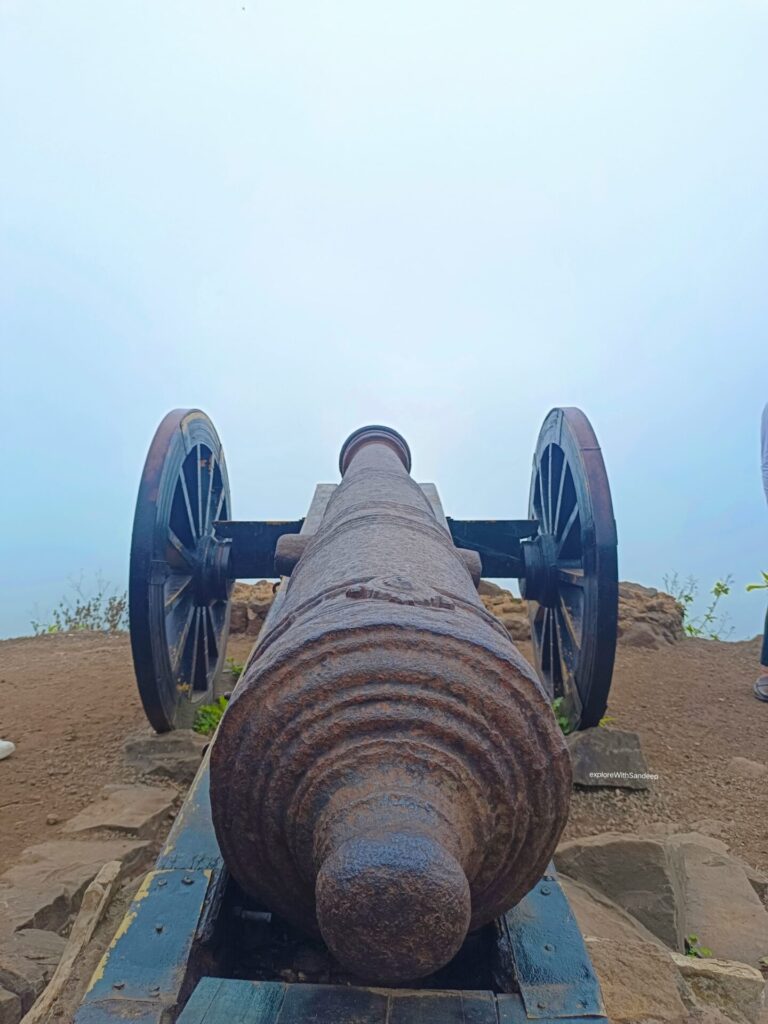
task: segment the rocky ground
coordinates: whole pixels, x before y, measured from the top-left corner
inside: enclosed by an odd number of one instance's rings
[[[659,776],[650,790],[580,789],[574,793],[564,849],[591,836],[599,851],[576,849],[558,867],[572,876],[570,894],[606,989],[627,995],[628,985],[613,950],[599,944],[620,939],[624,949],[640,944],[628,961],[627,976],[665,976],[679,998],[669,1011],[610,998],[614,1020],[704,1018],[691,1000],[694,990],[721,991],[735,985],[740,995],[725,1006],[727,1018],[742,1023],[759,1019],[755,975],[762,932],[759,881],[768,871],[768,815],[764,798],[768,781],[768,705],[757,704],[750,692],[758,656],[758,641],[726,644],[683,637],[678,613],[670,598],[627,585],[623,586],[621,636],[609,709],[610,729],[637,732],[649,771]],[[79,634],[0,641],[0,735],[17,743],[17,753],[0,764],[0,1024],[14,1024],[46,981],[60,955],[68,925],[86,885],[101,864],[115,857],[123,863],[124,883],[70,986],[68,1004],[73,1005],[171,822],[200,755],[200,745],[190,740],[154,763],[143,746],[151,735],[136,693],[127,638]],[[740,979],[704,976],[689,957],[678,967],[653,968],[654,946],[673,914],[678,948],[688,921],[703,921],[690,907],[689,867],[697,857],[716,861],[740,892],[741,910],[757,936],[748,950],[753,975]],[[665,865],[662,875],[671,892],[662,924],[635,912],[633,885],[615,882],[619,864],[653,862],[654,857]],[[236,661],[244,662],[272,595],[270,586],[238,593],[228,654]],[[525,655],[530,657],[524,609],[507,594],[485,584],[485,604],[502,619]],[[642,836],[635,862],[610,833]],[[678,833],[697,832],[682,855]],[[604,863],[610,864],[611,884],[605,882]],[[28,947],[19,948],[19,929]]]

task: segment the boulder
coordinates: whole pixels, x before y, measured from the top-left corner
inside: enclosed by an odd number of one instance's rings
[[[657,649],[677,643],[685,637],[682,606],[668,594],[633,583],[621,582],[619,586],[619,608],[618,637],[620,645]]]
[[[684,638],[682,607],[670,595],[638,584],[622,582],[619,586],[619,616],[618,633],[621,644],[655,649],[673,644]],[[257,636],[274,597],[273,582],[262,580],[254,584],[236,583],[232,591],[230,629],[233,635]],[[499,619],[516,642],[530,640],[530,629],[526,602],[488,580],[480,580],[478,592],[486,608]]]
[[[107,861],[121,860],[124,874],[130,874],[146,866],[152,854],[149,841],[113,840],[93,840],[86,842],[71,840],[59,840],[32,846],[23,851],[17,864],[0,876],[0,939],[19,929],[60,930],[79,907],[85,889]]]
[[[636,1024],[641,1021],[670,1022],[681,1023],[689,1016],[683,997],[687,995],[686,986],[668,953],[654,944],[639,941],[616,942],[599,939],[587,938],[586,945],[601,986],[607,1014],[612,1024]]]
[[[560,845],[554,857],[558,871],[599,891],[636,919],[667,946],[682,951],[684,934],[678,924],[677,886],[664,839],[630,834],[607,833],[568,841]]]
[[[245,634],[251,636],[257,636],[274,598],[273,582],[265,580],[261,580],[254,584],[235,583],[231,597],[230,634]]]
[[[156,787],[141,785],[111,785],[103,788],[97,799],[64,825],[62,832],[80,834],[101,830],[121,832],[141,838],[151,838],[158,833],[172,810],[177,797],[176,791],[168,787]]]
[[[21,1001],[17,995],[0,986],[0,1024],[18,1024],[22,1016]]]
[[[746,863],[742,862],[742,867],[749,882],[758,897],[765,906],[768,902],[768,876],[759,871]]]
[[[650,788],[649,772],[640,745],[639,736],[633,732],[597,727],[571,733],[567,738],[574,774],[574,784],[586,787],[617,787],[638,790]]]
[[[505,627],[514,641],[528,641],[530,637],[530,629],[527,606],[524,600],[513,596],[510,592],[481,579],[478,591],[485,608],[498,619]]]
[[[50,980],[66,945],[66,940],[53,932],[31,929],[27,929],[13,934],[0,941],[0,986],[19,997],[21,1012],[25,1014]]]
[[[613,902],[599,892],[561,874],[559,879],[582,934],[586,937],[620,942],[647,942],[665,948],[661,942],[638,921]]]
[[[696,934],[699,944],[710,949],[716,957],[758,967],[761,957],[768,955],[768,914],[740,862],[728,854],[726,845],[718,840],[693,833],[670,836],[665,842],[673,860],[678,883],[679,920],[683,936]]]
[[[162,734],[141,734],[127,739],[124,745],[125,759],[143,775],[152,778],[166,778],[183,785],[190,785],[199,767],[205,749],[210,739],[191,730],[176,730]]]
[[[718,1011],[738,1024],[758,1024],[764,1007],[764,994],[765,982],[759,970],[745,964],[713,958],[702,959],[671,953],[672,958],[698,1004],[703,1008],[710,1008]]]

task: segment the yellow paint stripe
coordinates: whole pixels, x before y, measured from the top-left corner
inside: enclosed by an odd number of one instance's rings
[[[177,869],[167,869],[147,873],[137,891],[129,909],[123,918],[112,940],[97,966],[86,990],[86,996],[104,976],[111,954],[121,937],[125,935],[137,917],[139,906],[143,900],[148,897],[152,883],[158,877],[187,872],[181,872]],[[205,869],[203,873],[209,885],[213,873],[211,869]]]

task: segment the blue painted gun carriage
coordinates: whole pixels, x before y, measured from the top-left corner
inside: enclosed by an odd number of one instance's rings
[[[405,584],[395,556],[388,577],[380,576],[380,559],[414,551],[408,539],[420,531],[469,587],[482,577],[518,579],[528,605],[537,682],[522,683],[567,716],[573,729],[595,726],[605,712],[615,653],[617,610],[616,530],[602,456],[590,423],[577,409],[561,408],[548,414],[536,444],[527,519],[457,520],[445,517],[435,485],[410,482],[410,452],[400,435],[382,426],[355,431],[341,451],[342,485],[318,485],[306,517],[293,521],[232,521],[227,471],[220,442],[210,420],[198,410],[176,410],[163,419],[150,448],[139,491],[132,544],[129,588],[131,640],[138,686],[149,721],[158,732],[191,726],[197,708],[214,700],[222,685],[232,585],[237,578],[280,577],[274,600],[237,691],[152,871],[147,876],[88,988],[76,1024],[124,1021],[191,1024],[289,1024],[459,1022],[466,1024],[595,1020],[605,1017],[601,994],[583,940],[550,860],[522,896],[476,928],[474,920],[448,961],[413,980],[385,980],[366,970],[366,956],[375,961],[392,893],[372,887],[368,933],[359,937],[360,958],[339,958],[330,927],[302,929],[300,914],[279,898],[263,898],[276,889],[251,885],[236,861],[243,834],[261,830],[244,793],[227,791],[229,759],[237,716],[250,728],[245,704],[258,708],[261,666],[306,612],[307,602],[293,608],[290,581],[308,577],[323,533],[336,538],[344,522],[378,571],[345,588],[341,628],[368,604],[392,626],[446,630],[444,612],[491,618],[445,587]],[[223,802],[237,810],[242,796],[243,815],[232,839],[222,821]],[[566,777],[553,763],[552,787],[564,788]],[[379,541],[389,531],[399,530],[395,549]],[[336,595],[339,586],[325,579],[318,593]],[[352,499],[369,489],[375,509]],[[398,486],[408,499],[394,509]],[[548,801],[546,778],[536,799]]]

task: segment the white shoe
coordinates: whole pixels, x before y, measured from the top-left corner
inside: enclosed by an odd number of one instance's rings
[[[15,746],[12,742],[4,740],[0,740],[0,761],[10,756],[15,750]]]

